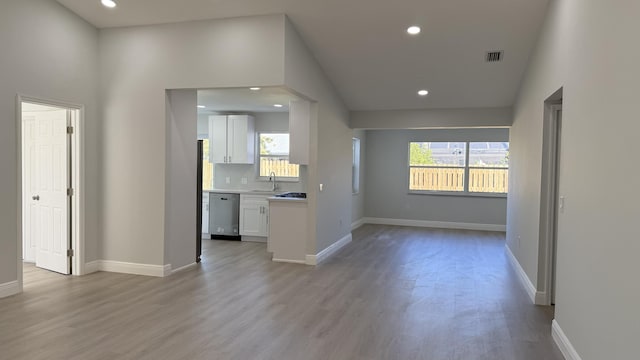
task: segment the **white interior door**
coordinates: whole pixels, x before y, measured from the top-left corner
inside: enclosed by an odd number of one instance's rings
[[[35,142],[35,168],[29,180],[34,183],[34,190],[24,190],[30,198],[29,208],[31,213],[30,231],[36,243],[36,266],[61,273],[70,274],[70,258],[67,253],[69,247],[69,205],[67,192],[69,175],[69,154],[68,137],[66,129],[69,122],[69,112],[65,109],[52,109],[48,111],[35,112],[34,138]]]

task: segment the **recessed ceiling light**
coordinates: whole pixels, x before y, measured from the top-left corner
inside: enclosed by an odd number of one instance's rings
[[[101,0],[102,5],[109,8],[113,8],[117,6],[116,5],[115,1],[111,0]]]
[[[425,96],[429,94],[429,92],[430,91],[426,90],[422,89],[424,90],[419,90],[418,93],[418,95],[423,96]]]
[[[272,106],[279,108],[283,107],[283,105],[281,104],[275,104]]]
[[[197,108],[203,109],[207,107],[203,105],[197,105]]]
[[[253,91],[257,91],[262,89],[259,87],[250,87],[249,89]]]
[[[416,35],[420,33],[421,32],[421,28],[419,26],[415,26],[415,25],[407,28],[407,33],[411,35]]]

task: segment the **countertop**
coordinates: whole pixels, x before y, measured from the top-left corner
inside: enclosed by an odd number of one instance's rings
[[[268,195],[274,195],[281,192],[281,191],[260,190],[240,189],[212,189],[210,190],[203,190],[203,192],[213,193],[242,194]]]
[[[275,191],[263,190],[237,189],[213,189],[209,190],[203,190],[203,192],[212,193],[240,194],[257,195],[271,195],[266,199],[270,201],[286,202],[290,202],[307,203],[307,199],[305,198],[274,197],[273,195],[285,192],[289,192],[279,190]]]
[[[301,198],[283,197],[277,197],[273,196],[266,199],[270,202],[292,202],[307,203],[307,198]]]

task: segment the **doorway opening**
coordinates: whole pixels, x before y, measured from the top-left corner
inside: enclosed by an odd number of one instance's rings
[[[563,89],[561,88],[548,98],[545,102],[543,132],[543,153],[540,221],[540,240],[539,255],[538,288],[542,289],[540,297],[536,299],[536,303],[542,305],[555,305],[556,283],[556,265],[558,216],[563,210],[563,198],[560,194],[561,156],[562,122],[562,109]]]
[[[20,220],[18,252],[18,282],[22,290],[25,263],[33,263],[36,267],[67,275],[81,275],[84,271],[83,211],[82,194],[83,188],[82,165],[82,126],[83,106],[34,98],[18,95],[17,102],[18,172],[18,216]]]

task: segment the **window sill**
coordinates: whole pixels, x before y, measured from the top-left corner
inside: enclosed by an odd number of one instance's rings
[[[507,194],[503,193],[486,193],[464,192],[457,192],[435,191],[427,191],[409,190],[408,195],[424,195],[445,196],[468,197],[496,198],[507,198]]]

